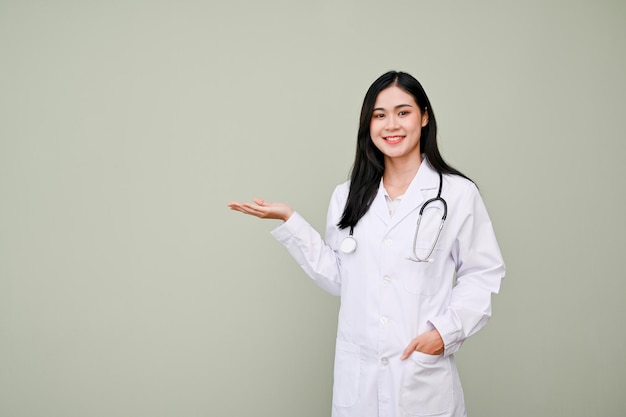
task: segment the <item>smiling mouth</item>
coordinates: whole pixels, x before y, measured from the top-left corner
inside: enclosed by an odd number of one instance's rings
[[[390,136],[388,137],[383,137],[384,140],[389,143],[397,143],[404,139],[404,136]]]

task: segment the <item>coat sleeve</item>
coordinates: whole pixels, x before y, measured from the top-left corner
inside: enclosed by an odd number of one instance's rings
[[[338,230],[336,224],[343,209],[340,186],[335,189],[328,209],[326,233],[326,241],[321,236],[297,211],[288,220],[271,232],[274,237],[285,246],[288,251],[310,278],[320,287],[333,295],[339,296],[341,292],[340,259],[338,252]]]
[[[456,284],[452,292],[449,304],[442,314],[429,321],[440,333],[444,342],[444,356],[448,356],[458,351],[464,340],[477,332],[484,327],[491,316],[491,296],[499,291],[501,281],[505,274],[505,267],[492,225],[483,202],[475,185],[471,184],[465,194],[462,207],[468,208],[463,219],[452,249],[452,256],[455,262],[457,275]]]

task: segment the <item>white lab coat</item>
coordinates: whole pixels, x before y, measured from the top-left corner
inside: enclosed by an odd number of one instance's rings
[[[444,175],[442,195],[448,203],[448,215],[440,239],[431,257],[434,262],[418,263],[406,259],[411,254],[419,209],[426,200],[436,196],[440,177],[425,159],[394,213],[391,217],[382,184],[369,210],[353,230],[358,244],[356,251],[350,254],[339,252],[339,245],[349,232],[336,227],[344,208],[349,188],[348,182],[338,186],[333,193],[329,207],[325,240],[297,213],[271,232],[286,248],[315,283],[330,293],[341,297],[335,358],[332,417],[466,416],[463,395],[454,357],[464,340],[481,329],[491,316],[491,295],[498,292],[505,268],[489,217],[475,184],[459,176]],[[412,339],[434,327],[441,333],[445,346],[443,355],[430,355],[415,351],[405,362],[399,358]],[[441,206],[429,207],[424,213],[418,237],[417,254],[424,258],[431,247],[441,220]]]

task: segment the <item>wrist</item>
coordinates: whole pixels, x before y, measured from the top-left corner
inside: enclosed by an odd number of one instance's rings
[[[289,218],[293,215],[294,211],[293,209],[290,209],[283,215],[282,220],[286,222],[287,220],[288,222]]]

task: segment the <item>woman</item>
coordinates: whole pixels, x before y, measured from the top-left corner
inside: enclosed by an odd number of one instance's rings
[[[370,86],[362,106],[356,156],[350,180],[334,189],[329,208],[325,240],[289,205],[254,199],[252,203],[229,203],[230,209],[262,218],[279,219],[285,221],[272,232],[317,284],[332,294],[341,296],[336,346],[332,413],[333,417],[408,416],[465,416],[466,412],[454,355],[466,339],[484,327],[491,314],[491,294],[498,292],[505,269],[490,220],[475,184],[461,173],[445,163],[438,150],[436,120],[430,103],[420,83],[409,74],[392,71],[381,76]]]

